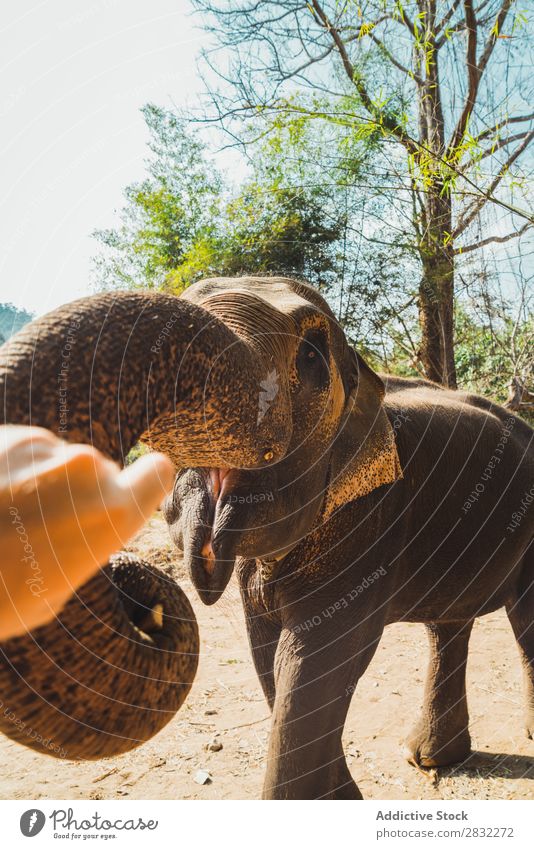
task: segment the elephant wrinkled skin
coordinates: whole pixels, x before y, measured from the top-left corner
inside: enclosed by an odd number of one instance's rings
[[[122,293],[77,301],[28,326],[0,350],[0,393],[6,422],[41,424],[71,440],[90,442],[120,462],[138,438],[171,455],[177,467],[175,486],[163,509],[202,601],[213,605],[222,594],[234,569],[239,580],[255,667],[273,714],[264,792],[266,798],[361,798],[344,757],[341,738],[349,702],[388,622],[425,622],[431,648],[422,714],[407,742],[408,758],[419,766],[439,766],[463,759],[471,750],[464,674],[473,619],[505,605],[525,670],[527,734],[534,736],[534,681],[533,432],[523,421],[488,400],[419,380],[377,375],[350,346],[324,299],[310,286],[286,278],[244,278],[201,280],[178,299],[160,294]],[[121,554],[71,600],[55,623],[0,646],[0,697],[8,710],[0,718],[0,729],[28,746],[68,757],[100,757],[129,749],[160,729],[185,699],[196,669],[199,636],[187,599],[167,574]],[[69,333],[75,339],[68,365],[70,404],[66,433],[58,408],[57,385]]]
[[[386,624],[399,621],[425,622],[430,642],[430,659],[422,714],[407,743],[409,760],[420,766],[438,766],[464,759],[470,751],[465,675],[469,635],[475,618],[505,606],[520,649],[525,672],[527,734],[534,736],[534,556],[530,547],[534,528],[534,433],[526,423],[488,400],[467,393],[446,390],[427,381],[376,375],[348,345],[326,302],[309,286],[284,278],[225,278],[202,281],[189,288],[182,297],[215,315],[263,356],[270,379],[266,399],[276,398],[276,387],[287,391],[292,434],[284,456],[264,470],[200,465],[182,467],[164,509],[172,537],[180,549],[202,600],[210,605],[220,597],[235,567],[239,580],[255,666],[273,715],[264,792],[265,798],[362,798],[346,764],[341,739],[350,698],[375,651]],[[241,403],[245,407],[254,400],[244,392]]]
[[[283,455],[289,438],[289,420],[282,392],[259,423],[257,409],[241,410],[239,403],[244,389],[251,395],[266,376],[263,361],[254,349],[206,310],[160,293],[119,293],[94,296],[70,303],[26,326],[0,349],[0,396],[4,423],[41,425],[72,442],[90,443],[120,464],[139,438],[170,455],[175,462],[262,466]],[[197,668],[199,641],[195,618],[187,598],[168,573],[121,554],[74,595],[55,620],[29,634],[0,643],[0,730],[20,743],[58,757],[95,758],[123,753],[152,736],[170,720],[188,694]]]

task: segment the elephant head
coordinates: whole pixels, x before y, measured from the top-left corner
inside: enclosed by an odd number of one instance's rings
[[[273,367],[280,368],[277,349],[270,360],[269,343],[243,337],[234,326],[194,303],[161,294],[119,293],[92,297],[71,303],[26,326],[0,350],[0,396],[4,423],[40,425],[71,441],[90,443],[120,463],[139,438],[170,455],[178,466],[264,468],[284,455],[292,435],[285,387],[263,412],[259,407],[261,388]],[[95,758],[122,753],[150,737],[168,722],[188,694],[196,670],[199,644],[196,622],[187,598],[168,574],[122,554],[77,592],[54,621],[28,634],[0,644],[0,731],[42,752],[70,758]],[[241,399],[258,397],[257,410]]]
[[[382,381],[347,343],[344,334],[324,299],[308,285],[285,278],[223,278],[206,280],[193,285],[181,296],[219,318],[263,357],[268,378],[262,385],[263,394],[259,417],[268,414],[271,405],[280,399],[290,421],[290,440],[284,456],[267,468],[239,469],[227,464],[217,467],[199,466],[181,469],[164,507],[172,538],[183,553],[193,581],[203,602],[210,605],[219,598],[230,578],[236,557],[260,559],[268,564],[283,558],[318,522],[326,519],[341,505],[395,479],[401,474],[392,428],[382,406],[384,387]],[[244,391],[239,409],[255,405],[255,396]]]

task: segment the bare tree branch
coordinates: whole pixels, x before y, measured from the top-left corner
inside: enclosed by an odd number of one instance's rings
[[[473,163],[477,163],[483,159],[493,155],[497,151],[507,146],[513,142],[523,139],[528,135],[528,131],[524,131],[507,137],[508,138],[501,139],[489,148],[484,151],[473,160]]]
[[[510,124],[530,121],[534,119],[534,112],[529,114],[517,116],[514,116],[504,119],[500,122],[492,127],[483,131],[475,137],[475,141],[479,142],[485,138],[500,130],[501,128]]]
[[[454,0],[449,9],[440,22],[436,26],[436,35],[446,28],[448,24],[461,4],[462,0]]]
[[[349,37],[343,39],[343,44],[347,45],[361,38],[366,35],[372,37],[375,42],[379,44],[392,63],[409,76],[415,78],[413,73],[398,62],[387,49],[372,33],[370,28],[375,28],[389,17],[385,15],[370,24],[362,25],[357,31],[352,33]],[[304,70],[312,65],[324,60],[337,48],[337,44],[334,39],[332,44],[319,55],[313,56],[306,50],[308,57],[308,61],[284,74],[281,73],[281,79],[286,80],[299,75]],[[301,41],[305,47],[304,40],[301,35]]]
[[[451,27],[444,31],[436,40],[436,46],[439,50],[447,41],[450,41],[452,35],[465,31],[468,27],[465,17]],[[476,18],[479,31],[482,26],[486,25],[491,21],[493,21],[493,16],[488,16],[484,18]]]
[[[509,11],[515,0],[503,0],[501,8],[497,16],[495,24],[488,37],[485,47],[478,64],[481,77],[487,65],[497,41],[501,34],[503,26]]]
[[[499,236],[497,235],[488,237],[470,245],[459,247],[454,249],[454,255],[462,255],[479,249],[489,244],[496,243],[505,243],[524,234],[526,230],[533,226],[531,223],[527,222],[520,230],[510,233],[504,236]]]
[[[343,66],[348,77],[354,85],[365,108],[377,121],[379,125],[384,127],[387,131],[403,144],[412,155],[417,156],[418,150],[417,145],[411,137],[403,131],[401,127],[375,107],[367,90],[361,78],[357,73],[348,55],[345,44],[338,30],[333,25],[318,0],[312,0],[311,6],[315,11],[321,25],[331,36],[336,46],[341,58]]]
[[[501,167],[487,190],[481,190],[481,195],[464,213],[461,217],[452,235],[454,239],[463,232],[475,218],[486,202],[493,199],[492,195],[513,163],[524,151],[534,138],[534,130],[531,130],[524,139],[522,144],[518,146],[505,163]],[[531,223],[534,219],[532,215],[528,219]]]
[[[410,32],[415,39],[416,37],[416,30],[414,24],[411,20],[403,6],[399,3],[399,15],[394,17],[390,16],[394,20],[400,20],[404,25]]]
[[[468,32],[466,61],[468,81],[468,88],[465,103],[448,148],[448,156],[458,159],[461,154],[460,146],[466,132],[470,117],[476,102],[480,81],[490,58],[509,11],[515,0],[503,0],[502,5],[486,42],[480,61],[477,62],[477,33],[478,25],[474,8],[473,0],[464,0],[464,9],[466,25]]]
[[[293,77],[298,76],[305,70],[315,64],[322,61],[330,55],[335,48],[335,44],[333,42],[325,51],[317,56],[311,56],[306,62],[294,69],[292,69],[286,73],[281,73],[281,79],[284,81],[291,79]]]
[[[468,31],[467,40],[467,49],[466,62],[468,82],[468,89],[463,109],[450,142],[448,153],[453,155],[464,136],[477,96],[479,83],[481,75],[477,63],[477,23],[472,0],[463,0],[466,25]]]
[[[419,86],[424,86],[424,81],[420,75],[401,64],[380,39],[376,37],[372,31],[370,31],[365,34],[374,42],[393,65],[410,78],[414,80]]]

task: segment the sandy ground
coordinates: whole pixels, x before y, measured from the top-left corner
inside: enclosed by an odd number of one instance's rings
[[[138,750],[116,758],[90,763],[78,763],[58,760],[35,754],[3,737],[0,741],[0,798],[105,799],[252,799],[260,797],[269,729],[269,712],[253,670],[237,586],[232,583],[219,603],[213,608],[202,607],[186,579],[181,582],[193,603],[199,621],[202,643],[199,673],[185,706],[162,732]],[[352,701],[344,736],[348,764],[365,798],[388,799],[532,799],[534,795],[534,742],[523,736],[521,716],[520,665],[513,636],[504,613],[500,611],[477,621],[472,635],[468,673],[468,692],[474,753],[468,762],[456,767],[423,773],[408,765],[403,758],[402,741],[416,717],[421,702],[426,656],[426,639],[422,625],[413,624],[390,625]],[[136,545],[145,555],[157,551],[175,560],[162,520],[154,518]],[[210,772],[209,782],[201,786],[194,781],[199,770]],[[219,752],[207,751],[206,746],[216,736],[222,747]]]

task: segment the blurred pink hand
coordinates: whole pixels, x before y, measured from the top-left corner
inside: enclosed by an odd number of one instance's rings
[[[0,431],[0,537],[2,548],[0,574],[0,641],[48,622],[62,607],[75,590],[83,584],[141,528],[173,484],[174,468],[169,459],[160,454],[148,454],[123,470],[96,450],[86,445],[65,443],[50,432],[40,428],[20,426],[1,426]]]

